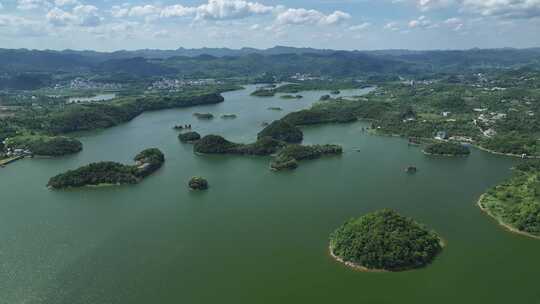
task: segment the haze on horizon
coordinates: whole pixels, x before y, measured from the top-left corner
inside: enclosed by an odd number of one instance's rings
[[[442,49],[497,48],[507,47],[524,48],[540,46],[540,0],[496,0],[492,1],[474,0],[314,0],[182,0],[153,1],[149,0],[123,1],[87,0],[0,0],[0,48],[8,48],[97,50],[102,51],[144,49],[164,49],[212,47],[225,47],[237,49],[243,47],[266,48],[281,45],[327,49],[360,50],[389,49],[410,49],[419,50]]]

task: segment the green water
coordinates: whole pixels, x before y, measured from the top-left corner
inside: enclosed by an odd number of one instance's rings
[[[126,124],[102,131],[81,135],[85,151],[66,158],[21,160],[0,170],[0,303],[102,304],[115,303],[391,303],[540,303],[538,283],[540,242],[504,231],[474,205],[478,197],[486,188],[507,178],[514,160],[476,150],[467,158],[446,159],[428,158],[416,147],[409,147],[404,139],[374,136],[362,132],[363,123],[304,128],[306,143],[338,143],[345,147],[345,155],[301,163],[295,172],[274,173],[268,170],[269,157],[195,156],[191,146],[179,143],[172,125],[191,123],[201,134],[216,133],[236,141],[253,141],[263,122],[279,118],[289,111],[304,108],[327,92],[304,92],[302,101],[249,97],[249,90],[226,93],[226,101],[218,105],[146,113]],[[346,219],[385,207],[393,208],[432,227],[444,237],[449,245],[430,267],[412,272],[379,274],[355,272],[333,261],[327,254],[328,235]],[[110,160],[128,162],[140,150],[153,146],[161,148],[167,159],[162,169],[138,185],[64,191],[50,191],[44,187],[50,176],[93,161]],[[193,174],[208,177],[211,187],[206,193],[195,193],[187,190],[187,181]],[[211,121],[198,121],[191,115],[195,112],[209,112],[219,116]],[[402,169],[413,164],[420,170],[416,175],[406,175]],[[218,118],[223,113],[238,114],[237,120],[225,120]],[[268,111],[268,106],[281,106],[285,111]],[[344,90],[343,94],[360,94]]]

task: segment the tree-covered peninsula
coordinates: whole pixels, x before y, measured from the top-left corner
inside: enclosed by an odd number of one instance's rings
[[[305,145],[291,144],[280,150],[270,165],[270,169],[278,171],[283,170],[288,170],[297,169],[299,161],[319,158],[325,155],[338,155],[343,153],[342,147],[338,145]]]
[[[5,141],[6,149],[13,151],[20,150],[24,150],[31,154],[41,156],[51,156],[55,157],[69,154],[73,154],[81,151],[83,147],[82,143],[78,140],[70,137],[60,136],[53,137],[42,135],[22,135],[9,138]]]
[[[427,145],[423,152],[428,155],[449,156],[466,156],[470,154],[470,149],[466,146],[461,144],[449,142],[438,142]]]
[[[84,166],[74,170],[70,170],[66,172],[53,177],[48,181],[47,187],[54,189],[77,188],[75,187],[106,185],[137,184],[137,183],[160,168],[164,162],[164,154],[158,149],[153,148],[142,151],[134,157],[135,165],[126,165],[109,161],[94,163]]]
[[[428,265],[441,252],[443,245],[441,238],[434,232],[427,229],[422,225],[409,218],[402,216],[390,209],[384,209],[348,221],[332,233],[330,237],[330,252],[335,259],[357,269],[368,271],[403,271],[422,267]]]
[[[262,156],[266,155],[270,155],[278,151],[285,144],[282,142],[269,137],[262,137],[255,142],[250,144],[244,144],[231,142],[219,135],[206,135],[194,144],[194,150],[196,153],[207,154],[226,154],[249,155],[258,155]]]
[[[303,133],[298,127],[283,120],[276,120],[269,125],[265,127],[262,131],[258,133],[258,139],[266,137],[270,137],[277,140],[282,141],[289,143],[300,143],[303,139]]]
[[[501,225],[514,232],[537,238],[540,238],[540,160],[523,162],[514,168],[513,176],[508,180],[490,189],[482,195],[478,202],[478,206],[489,215],[497,220]]]

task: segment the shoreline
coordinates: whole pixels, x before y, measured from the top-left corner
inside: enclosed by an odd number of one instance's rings
[[[429,265],[432,261],[429,263],[421,267],[404,269],[405,270],[396,270],[374,269],[368,268],[364,266],[351,262],[345,261],[340,257],[334,254],[331,244],[328,247],[328,253],[335,261],[340,263],[353,270],[361,272],[370,273],[386,273],[401,272],[405,272],[417,270],[425,267]],[[444,239],[439,236],[439,243],[441,247],[441,252],[447,245]]]
[[[443,157],[467,157],[471,154],[439,154],[429,153],[424,150],[422,150],[422,153],[427,156],[431,156],[438,157],[436,156]]]
[[[527,155],[524,157],[521,155],[516,154],[499,152],[485,148],[480,145],[473,142],[460,142],[458,143],[470,145],[482,151],[497,155],[523,159],[540,159],[540,155],[538,156],[533,156]],[[390,134],[374,129],[372,135],[391,137],[400,137],[405,138],[408,136],[397,134]],[[418,139],[422,140],[433,141],[433,138],[427,138],[419,137]],[[364,121],[372,121],[365,119],[358,119]],[[445,142],[453,142],[449,140],[445,140]],[[440,156],[438,155],[433,153],[433,156]],[[415,146],[422,145],[420,144],[415,144]],[[431,153],[426,155],[432,155]],[[424,150],[421,151],[424,152]]]
[[[486,193],[485,193],[481,195],[476,204],[479,208],[480,210],[498,223],[498,225],[502,227],[509,232],[524,236],[535,239],[540,240],[540,236],[535,235],[524,231],[522,231],[514,227],[509,224],[504,222],[500,219],[493,215],[491,211],[487,208],[483,206],[482,207],[482,202],[486,195]]]
[[[485,148],[479,145],[470,143],[470,144],[476,148],[485,152],[492,153],[492,154],[505,156],[523,159],[540,159],[540,156],[529,156],[527,155],[524,157],[521,155],[516,154],[499,152]]]
[[[381,269],[371,269],[361,265],[356,264],[352,262],[348,262],[346,261],[334,254],[332,247],[329,244],[328,248],[328,252],[329,254],[335,261],[340,263],[352,269],[360,272],[373,273],[387,273],[392,271]]]

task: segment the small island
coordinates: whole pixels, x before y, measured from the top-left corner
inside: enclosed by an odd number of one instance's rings
[[[348,266],[361,271],[404,271],[423,267],[431,263],[442,250],[443,246],[443,241],[436,233],[427,229],[410,218],[404,217],[389,209],[384,209],[348,221],[331,234],[329,249],[332,257]]]
[[[280,107],[268,107],[268,110],[277,111],[281,111],[284,110]]]
[[[200,140],[201,136],[200,134],[194,131],[190,131],[192,132],[179,133],[178,138],[181,142],[188,143],[192,143],[197,141]]]
[[[22,152],[29,155],[46,156],[57,157],[80,152],[83,147],[81,142],[78,139],[62,136],[51,137],[43,135],[24,135],[5,139],[5,149],[10,153],[16,154]]]
[[[289,143],[300,143],[303,139],[303,134],[301,130],[297,127],[285,121],[281,120],[276,120],[266,127],[260,132],[258,134],[258,139],[265,137],[271,137],[271,138]]]
[[[214,115],[210,113],[195,113],[193,114],[197,119],[208,120],[213,119],[214,117]]]
[[[222,114],[221,117],[223,119],[236,119],[237,117],[237,115],[235,114]]]
[[[489,190],[479,198],[478,205],[481,210],[498,221],[498,223],[512,232],[535,238],[540,239],[540,160],[530,160],[522,163],[516,166],[512,177],[507,181],[500,184]]]
[[[134,184],[139,183],[140,181],[160,168],[164,162],[164,154],[158,149],[153,148],[142,151],[134,157],[135,165],[126,165],[114,162],[107,161],[89,164],[74,170],[70,170],[66,172],[53,177],[49,181],[47,186],[52,189],[59,189],[74,188],[88,186]]]
[[[427,155],[446,156],[466,156],[471,153],[469,148],[461,144],[454,143],[450,142],[438,142],[429,145],[425,148],[423,152]]]
[[[342,147],[338,145],[303,145],[291,144],[280,150],[273,161],[270,166],[271,169],[276,171],[296,169],[298,166],[298,161],[319,158],[325,155],[338,155],[343,153]]]
[[[193,177],[189,180],[188,185],[188,187],[192,190],[207,190],[209,186],[207,180],[201,177]]]
[[[322,101],[326,101],[331,99],[331,96],[327,94],[326,95],[322,95],[319,100]]]

